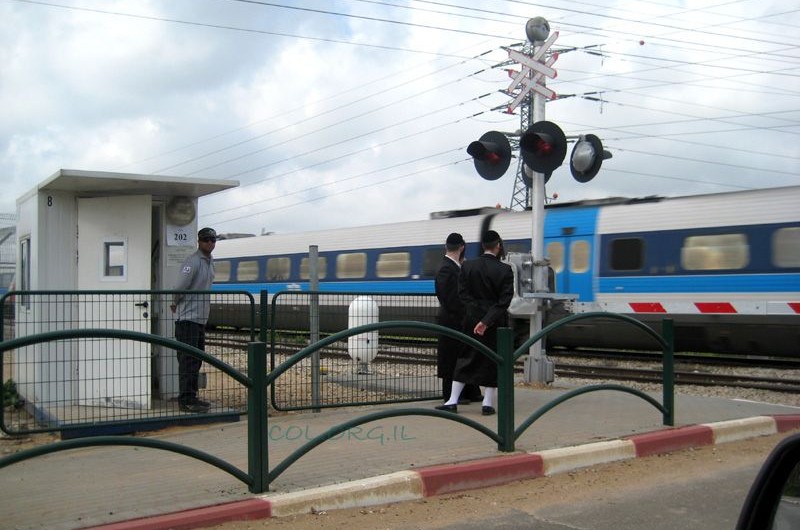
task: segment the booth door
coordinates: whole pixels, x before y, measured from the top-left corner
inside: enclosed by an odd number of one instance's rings
[[[78,287],[81,293],[78,297],[80,327],[150,332],[150,315],[152,302],[146,294],[128,294],[116,291],[151,290],[151,196],[122,196],[78,199]],[[151,407],[151,373],[150,344],[136,341],[111,339],[87,339],[78,346],[78,395],[80,405],[88,405],[144,409]],[[101,291],[95,295],[84,291]]]

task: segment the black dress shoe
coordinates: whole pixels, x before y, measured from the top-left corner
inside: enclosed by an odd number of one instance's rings
[[[443,405],[437,406],[436,405],[435,409],[454,413],[457,413],[457,405],[453,404],[452,405],[444,404]]]
[[[495,410],[493,407],[489,406],[482,406],[482,415],[486,416],[493,415],[497,412]]]

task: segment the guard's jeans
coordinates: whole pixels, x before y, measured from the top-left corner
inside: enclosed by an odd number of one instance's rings
[[[181,352],[177,352],[177,357],[179,368],[179,402],[185,404],[193,402],[197,399],[198,387],[198,376],[202,363],[200,359],[188,353]],[[190,321],[175,321],[175,338],[179,341],[205,351],[205,325]]]

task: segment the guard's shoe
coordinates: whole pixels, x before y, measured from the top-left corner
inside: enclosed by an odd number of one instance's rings
[[[442,404],[444,405],[436,406],[435,409],[454,413],[457,413],[457,405],[455,404],[450,405],[446,404]]]
[[[495,410],[493,407],[489,406],[482,406],[482,415],[486,416],[493,415],[497,412]]]
[[[181,411],[193,413],[204,413],[208,412],[209,408],[208,406],[204,406],[197,402],[189,402],[187,403],[180,403],[179,408]]]
[[[198,399],[197,399],[193,401],[193,403],[207,408],[210,408],[210,403],[206,401]]]

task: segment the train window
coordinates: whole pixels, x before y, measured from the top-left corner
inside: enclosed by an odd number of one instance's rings
[[[337,278],[349,279],[354,278],[363,278],[366,274],[366,266],[367,260],[366,253],[360,252],[362,253],[347,253],[338,255],[336,261],[336,274]]]
[[[800,267],[800,227],[790,227],[776,230],[773,234],[772,241],[772,261],[776,267]]]
[[[327,269],[327,257],[318,257],[317,262],[318,275],[318,279],[323,279],[326,277]],[[306,280],[310,279],[309,270],[309,257],[305,257],[301,259],[300,268],[300,278]]]
[[[583,240],[572,241],[570,245],[570,262],[569,264],[570,272],[575,273],[584,273],[589,270],[590,260],[590,246],[588,241]]]
[[[707,270],[740,269],[745,267],[749,262],[749,246],[745,234],[717,234],[719,235],[690,236],[685,239],[681,251],[681,266],[687,270]]]
[[[378,277],[385,278],[390,278],[407,277],[410,272],[410,252],[392,252],[390,253],[381,253],[378,257],[376,265],[376,273]]]
[[[514,243],[509,243],[504,241],[504,249],[506,252],[525,253],[530,252],[530,245],[528,244],[516,242]]]
[[[621,238],[611,241],[611,251],[610,264],[612,270],[623,271],[633,271],[642,269],[644,264],[644,241],[639,238]]]
[[[545,253],[550,261],[550,266],[555,273],[561,273],[564,268],[564,245],[560,242],[551,242],[547,244]]]
[[[438,267],[444,254],[444,249],[436,247],[438,248],[428,248],[424,250],[422,268],[422,277],[434,277],[438,271]]]
[[[214,282],[223,282],[230,281],[231,264],[230,260],[214,260],[213,264],[214,270]]]
[[[279,281],[288,280],[290,276],[291,262],[290,257],[277,257],[273,258],[269,258],[267,261],[266,277],[267,281]]]
[[[240,261],[237,266],[236,277],[237,281],[255,281],[259,279],[258,275],[259,271],[258,261],[254,260],[248,260],[246,261]]]

